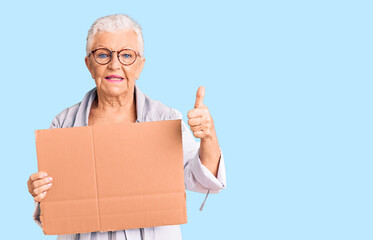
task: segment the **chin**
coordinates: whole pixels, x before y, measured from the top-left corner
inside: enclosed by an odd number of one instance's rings
[[[113,96],[117,96],[122,95],[129,91],[129,86],[126,84],[116,84],[118,85],[113,84],[111,85],[106,85],[101,88],[101,91],[105,93],[106,95]]]

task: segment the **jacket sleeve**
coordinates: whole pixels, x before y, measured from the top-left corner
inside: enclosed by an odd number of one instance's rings
[[[34,211],[33,216],[34,221],[41,227],[42,227],[40,219],[40,203],[35,201],[34,201],[35,207]],[[50,125],[49,129],[58,128],[62,127],[61,126],[60,124],[61,122],[61,114],[59,114],[59,115],[55,117]],[[66,111],[64,110],[62,113],[63,113]]]
[[[199,156],[200,143],[195,141],[194,136],[191,131],[186,124],[182,120],[182,138],[183,146],[184,168],[184,176],[185,186],[187,190],[203,193],[218,193],[222,189],[226,188],[226,174],[225,169],[224,158],[221,150],[221,154],[217,176],[216,178],[201,162]],[[182,114],[173,108],[172,113],[172,119],[182,119]]]

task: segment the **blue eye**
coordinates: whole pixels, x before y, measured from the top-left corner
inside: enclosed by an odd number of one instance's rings
[[[125,58],[132,58],[132,55],[130,54],[123,54],[122,56]]]
[[[97,56],[100,58],[107,58],[110,56],[108,54],[104,54],[102,53]]]

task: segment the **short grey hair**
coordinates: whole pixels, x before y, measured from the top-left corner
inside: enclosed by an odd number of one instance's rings
[[[127,15],[121,14],[115,14],[99,18],[93,23],[88,32],[87,38],[86,51],[88,56],[90,52],[90,48],[92,44],[92,41],[95,35],[100,32],[114,32],[123,30],[128,29],[134,30],[138,36],[139,48],[139,53],[142,57],[144,53],[144,44],[141,26],[134,20]]]

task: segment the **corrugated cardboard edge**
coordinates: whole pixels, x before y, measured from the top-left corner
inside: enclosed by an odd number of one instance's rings
[[[39,218],[41,223],[42,229],[44,234],[47,235],[47,234],[44,229],[44,215],[42,211],[42,204],[44,203],[40,202],[39,203],[39,208],[40,212],[39,213]],[[35,142],[37,145],[38,131],[40,130],[36,130],[34,131],[35,133]],[[38,159],[38,148],[36,145],[36,153]],[[38,165],[38,167],[38,173],[40,170]]]

